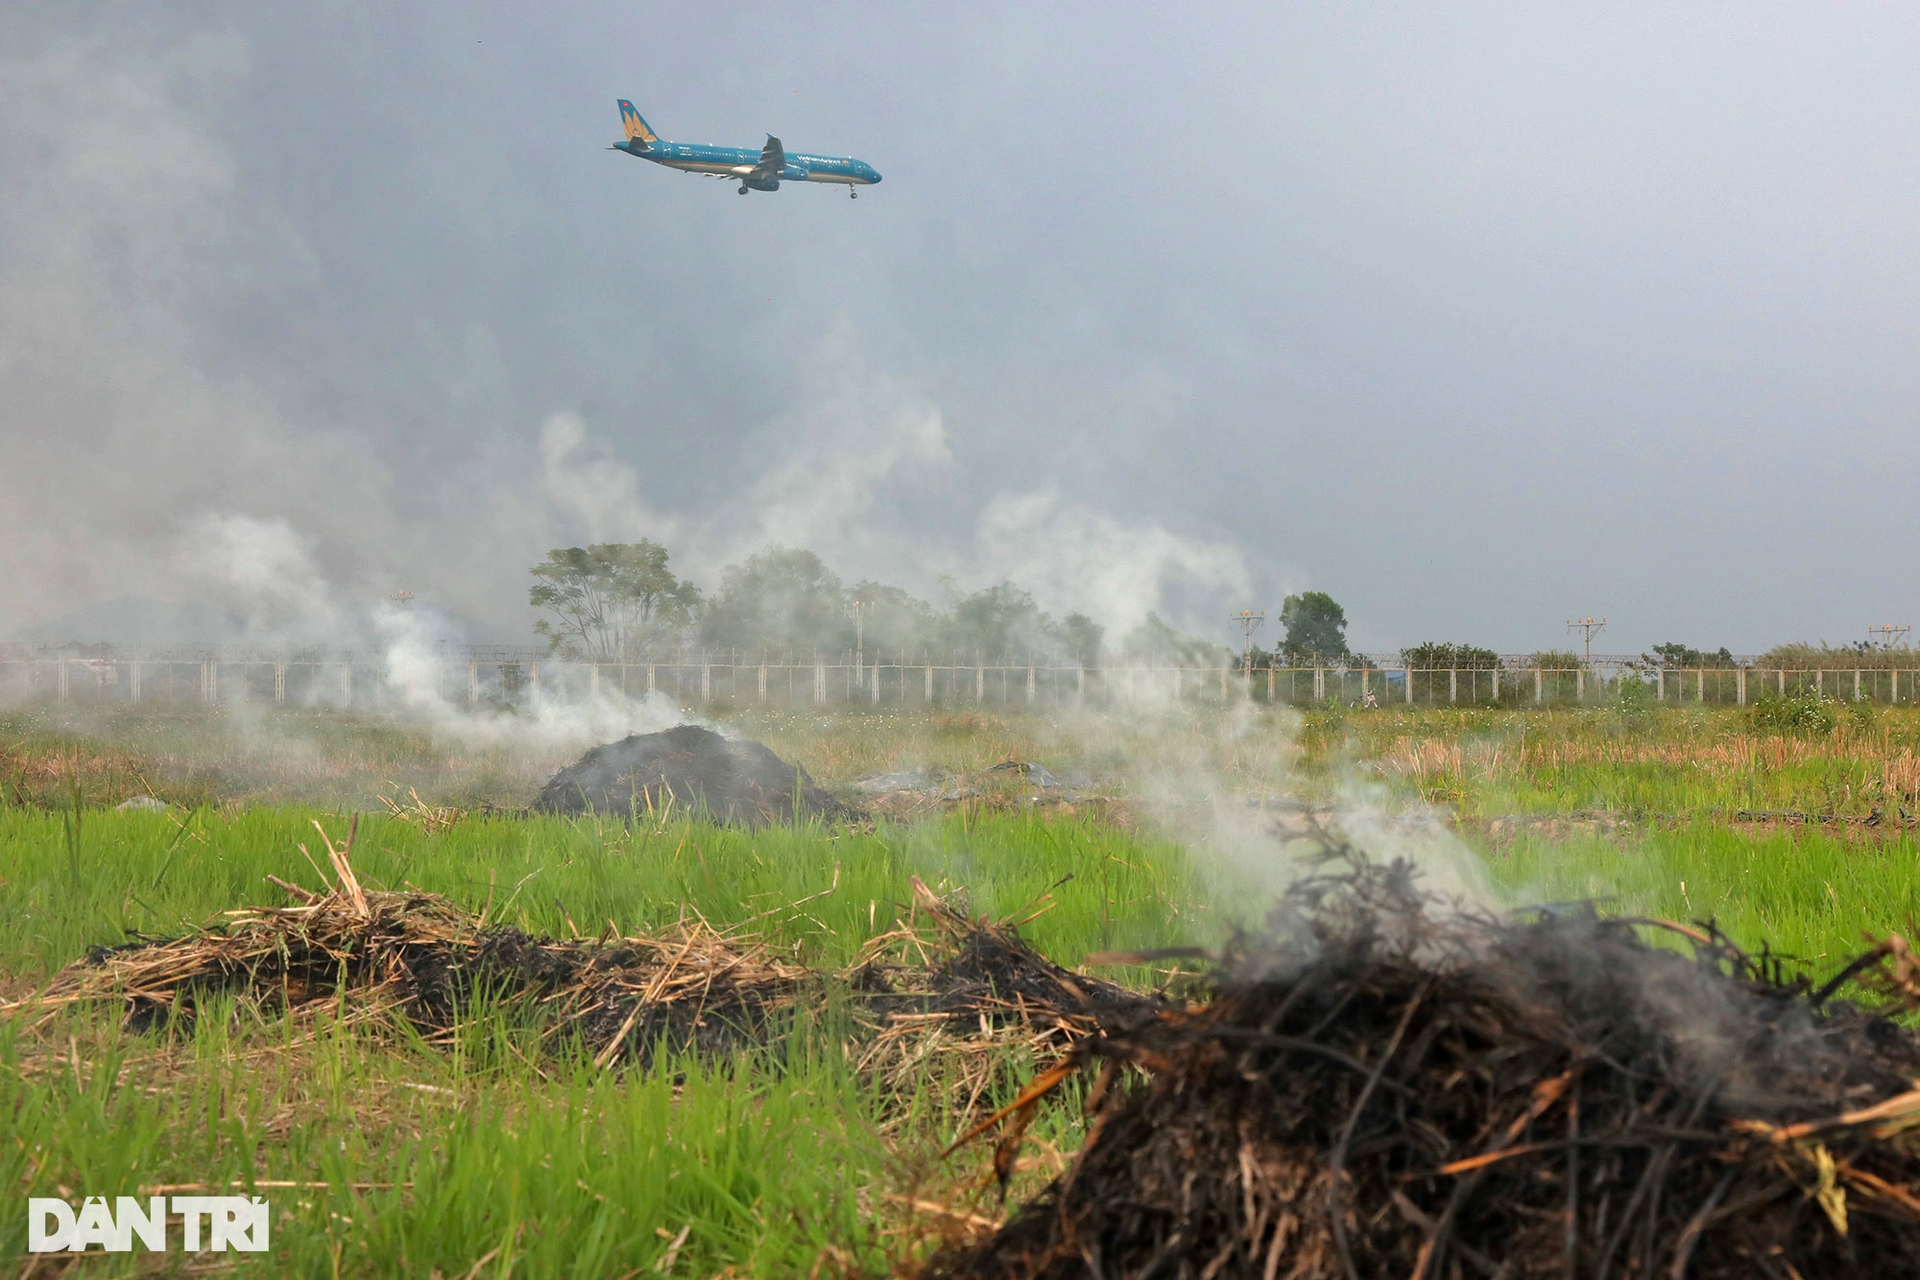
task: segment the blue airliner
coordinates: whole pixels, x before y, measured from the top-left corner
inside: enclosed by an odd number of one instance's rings
[[[770,135],[760,150],[662,141],[629,101],[617,100],[627,140],[609,147],[671,168],[723,178],[738,178],[741,196],[752,190],[777,192],[782,181],[846,184],[851,198],[857,195],[857,186],[880,183],[882,177],[869,163],[853,158],[786,153],[779,139]]]

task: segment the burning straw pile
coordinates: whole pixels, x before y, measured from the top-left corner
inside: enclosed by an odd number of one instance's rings
[[[1046,1092],[1074,1068],[1094,1071],[1089,1136],[1070,1169],[996,1232],[934,1258],[928,1277],[1660,1277],[1769,1277],[1780,1280],[1920,1274],[1920,1047],[1887,1017],[1920,1006],[1906,944],[1893,937],[1819,988],[1707,927],[1598,918],[1586,910],[1513,921],[1442,913],[1415,891],[1410,868],[1356,862],[1297,886],[1276,909],[1269,939],[1237,945],[1223,960],[1206,1003],[1082,1040],[1062,1067],[1040,1074],[1012,1108],[1004,1149]],[[1851,981],[1873,1011],[1833,999]]]

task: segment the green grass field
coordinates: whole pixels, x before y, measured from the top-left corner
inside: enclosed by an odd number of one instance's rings
[[[534,933],[644,933],[693,914],[830,972],[903,916],[914,876],[996,917],[1052,901],[1022,932],[1045,955],[1073,967],[1090,951],[1213,941],[1257,918],[1285,860],[1273,843],[1249,837],[1251,803],[1283,797],[1457,813],[1489,881],[1509,904],[1599,897],[1621,911],[1718,920],[1736,936],[1833,968],[1870,931],[1905,930],[1919,912],[1914,841],[1894,815],[1910,802],[1920,718],[1885,711],[1812,739],[1763,734],[1737,712],[1390,712],[1226,717],[1176,711],[1126,723],[965,713],[739,717],[738,726],[844,792],[864,773],[930,764],[971,771],[1010,757],[1039,760],[1103,802],[1025,808],[1018,794],[986,794],[949,812],[846,829],[726,831],[680,816],[629,824],[467,813],[442,831],[387,813],[380,794],[463,808],[518,804],[585,743],[473,747],[403,726],[299,713],[237,723],[229,713],[141,713],[82,724],[32,712],[0,717],[0,994],[21,1001],[91,945],[205,928],[231,909],[285,901],[267,875],[318,888],[316,820],[336,838],[362,812],[353,864],[367,887],[418,887]],[[911,1260],[944,1220],[915,1201],[995,1218],[999,1203],[977,1185],[985,1152],[937,1158],[966,1120],[952,1077],[935,1059],[903,1098],[854,1072],[834,1010],[804,1014],[753,1052],[618,1075],[537,1047],[513,1017],[475,1013],[449,1048],[305,1007],[290,1016],[201,1017],[190,1037],[127,1033],[113,1011],[77,1009],[0,1018],[0,1172],[24,1195],[134,1194],[143,1185],[255,1186],[274,1203],[274,1256],[221,1256],[253,1274],[507,1276],[880,1275]],[[1027,1186],[1079,1141],[1075,1109],[1059,1105],[1041,1115]],[[1598,813],[1621,821],[1485,834],[1484,817]],[[1828,825],[1738,824],[1739,808],[1831,814]],[[1455,838],[1442,832],[1397,840],[1389,851],[1444,858]],[[87,1274],[138,1274],[147,1255],[94,1258]],[[117,812],[110,805],[149,793],[177,803],[171,812]],[[0,1216],[0,1248],[25,1248],[17,1213]]]

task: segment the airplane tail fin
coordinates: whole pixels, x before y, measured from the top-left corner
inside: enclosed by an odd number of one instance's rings
[[[621,99],[618,104],[627,139],[631,143],[649,145],[659,140],[658,136],[638,112],[630,101]]]

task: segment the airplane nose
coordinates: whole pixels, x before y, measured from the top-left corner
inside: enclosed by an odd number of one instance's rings
[[[876,184],[883,180],[881,175],[876,171],[869,167],[869,182]]]

